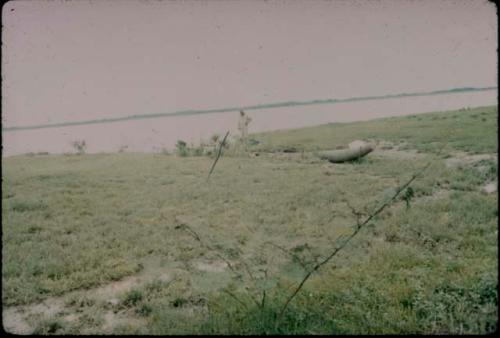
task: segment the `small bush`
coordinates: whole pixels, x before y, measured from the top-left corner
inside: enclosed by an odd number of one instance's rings
[[[179,156],[183,157],[192,156],[196,156],[211,155],[212,152],[209,148],[206,152],[206,149],[208,145],[206,143],[202,142],[197,146],[193,145],[194,144],[189,145],[185,142],[181,140],[178,140],[176,144],[176,151]],[[217,148],[215,145],[213,149]],[[215,136],[211,137],[215,139]]]
[[[185,148],[187,147],[187,143],[186,142],[182,140],[178,140],[176,144],[176,148],[178,149]]]
[[[64,324],[61,320],[57,319],[51,319],[43,321],[39,324],[33,333],[35,335],[44,335],[51,334],[60,333],[61,330],[64,329]]]
[[[217,144],[220,138],[220,135],[218,134],[214,134],[210,139],[210,140],[212,143]]]
[[[194,156],[202,156],[204,153],[204,147],[202,143],[200,146],[196,147],[193,148],[193,152]]]
[[[72,141],[72,145],[75,150],[76,150],[77,154],[79,154],[80,155],[85,153],[86,147],[87,145],[85,140],[77,140],[73,142]]]
[[[148,304],[142,304],[137,310],[136,308],[136,313],[141,316],[146,317],[150,315],[152,311],[152,307]]]
[[[187,143],[181,140],[178,140],[176,144],[176,150],[178,155],[182,157],[185,157],[189,155],[189,151],[187,147]]]
[[[123,305],[128,306],[126,307],[134,306],[140,301],[143,299],[143,295],[141,291],[136,289],[134,289],[130,291],[125,295],[125,298],[123,302]]]

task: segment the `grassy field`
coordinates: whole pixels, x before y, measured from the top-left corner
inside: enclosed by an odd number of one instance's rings
[[[251,135],[260,142],[244,155],[223,156],[209,181],[206,176],[214,159],[206,156],[180,157],[175,155],[126,153],[108,154],[18,156],[2,159],[2,295],[4,328],[11,332],[52,334],[107,333],[124,334],[302,334],[487,333],[496,330],[498,271],[498,192],[487,194],[480,189],[497,178],[497,107],[484,107],[463,111],[442,112],[345,124],[330,124],[316,127]],[[322,267],[306,284],[281,318],[277,315],[287,296],[314,263],[331,252],[339,236],[350,235],[357,220],[351,208],[367,214],[394,194],[395,189],[431,160],[433,165],[412,186],[415,194],[408,205],[401,199],[379,214],[330,263]],[[314,151],[338,148],[355,139],[364,139],[377,143],[377,150],[355,163],[333,164],[317,159]],[[281,152],[295,147],[296,153]]]

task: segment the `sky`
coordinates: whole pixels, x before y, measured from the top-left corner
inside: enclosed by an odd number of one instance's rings
[[[487,1],[449,1],[439,0],[405,1],[157,1],[42,1],[19,0],[6,3],[2,9],[2,127],[44,124],[169,112],[187,109],[205,109],[259,104],[284,101],[383,95],[455,88],[497,86],[497,21],[495,4]]]

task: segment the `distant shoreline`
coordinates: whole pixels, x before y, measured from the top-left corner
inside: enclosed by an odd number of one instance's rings
[[[188,116],[192,115],[216,113],[237,111],[242,110],[251,110],[268,109],[284,107],[329,104],[363,101],[390,99],[408,97],[454,94],[469,92],[476,92],[493,90],[497,90],[498,87],[464,87],[445,90],[440,90],[428,92],[406,93],[393,94],[377,96],[354,97],[343,99],[321,99],[302,101],[288,101],[239,107],[221,108],[201,110],[185,110],[167,113],[162,113],[137,115],[115,118],[110,118],[82,121],[66,122],[27,126],[18,126],[3,128],[3,132],[37,129],[54,128],[71,126],[118,122],[130,120],[179,116]]]

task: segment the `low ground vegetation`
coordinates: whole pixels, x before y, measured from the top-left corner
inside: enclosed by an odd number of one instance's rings
[[[249,157],[228,153],[218,163],[209,181],[205,179],[213,161],[213,157],[134,153],[26,156],[3,158],[2,221],[2,301],[4,309],[4,327],[45,334],[115,333],[142,334],[444,334],[490,333],[496,329],[498,315],[498,245],[497,241],[498,193],[482,193],[481,186],[497,179],[497,107],[485,107],[462,111],[445,112],[252,135],[259,142],[249,145]],[[395,188],[431,160],[432,166],[412,186],[412,198],[402,198],[378,215],[333,261],[314,274],[280,318],[281,306],[312,263],[328,254],[338,238],[352,233],[359,212],[367,214],[394,193]],[[364,139],[381,145],[372,153],[356,162],[335,165],[318,159],[313,152],[341,147],[354,139]],[[488,158],[454,167],[446,164],[458,154],[491,154]],[[260,298],[265,290],[265,303],[253,302]],[[186,228],[194,231],[200,242]]]

